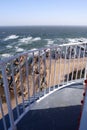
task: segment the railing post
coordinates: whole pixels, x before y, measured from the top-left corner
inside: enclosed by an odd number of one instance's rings
[[[8,130],[7,129],[5,118],[3,110],[2,103],[1,94],[0,97],[0,106],[2,117],[3,122],[4,130]]]
[[[11,125],[10,129],[12,130],[16,130],[16,125],[15,127],[14,120],[12,110],[11,103],[9,90],[8,85],[7,77],[6,70],[6,66],[4,65],[1,66],[2,70],[2,73],[4,85],[4,88],[6,99],[8,110],[8,112],[10,120],[10,125]]]
[[[86,64],[85,70],[84,79],[86,79],[87,77],[87,62]]]
[[[52,74],[51,69],[51,50],[50,48],[50,53],[49,62],[50,60],[49,67],[49,79],[48,81],[49,93],[50,91],[51,79],[51,72]]]

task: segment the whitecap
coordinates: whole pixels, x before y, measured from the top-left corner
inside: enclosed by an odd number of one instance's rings
[[[49,40],[47,44],[50,45],[51,45],[55,42],[53,40]]]
[[[31,51],[33,51],[37,50],[37,48],[32,48]]]
[[[29,43],[32,39],[32,37],[29,37],[25,38],[19,39],[19,42],[25,43]]]
[[[2,40],[6,41],[16,39],[20,36],[14,35],[9,35],[11,36],[8,36]]]
[[[25,50],[23,48],[15,47],[17,53],[18,52],[23,52]]]
[[[11,49],[13,47],[10,45],[5,46],[9,49]]]
[[[38,41],[42,39],[39,37],[35,37],[37,38],[32,39],[32,41]]]
[[[70,43],[74,43],[77,42],[77,38],[68,38],[68,40]]]
[[[87,43],[87,38],[86,38],[80,37],[82,38],[69,38],[67,39],[69,44],[71,43],[74,44],[72,43],[78,44],[83,43]]]
[[[87,43],[87,38],[84,38],[82,37],[77,39],[79,40],[77,41]]]
[[[39,37],[34,38],[30,37],[26,37],[26,38],[19,39],[19,42],[27,44],[31,44],[32,42],[41,40],[41,38]]]
[[[2,54],[1,56],[7,58],[5,57],[10,57],[11,55],[12,54],[4,53],[6,54]]]
[[[46,46],[52,45],[54,42],[52,39],[43,39],[47,41],[47,45]]]

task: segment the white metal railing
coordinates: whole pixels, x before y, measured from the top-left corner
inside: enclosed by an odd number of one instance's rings
[[[83,81],[85,73],[85,70],[87,58],[87,48],[86,43],[82,43],[76,44],[78,43],[75,43],[71,44],[66,44],[55,46],[50,47],[48,48],[44,48],[26,52],[2,61],[0,61],[0,124],[2,128],[3,129],[8,130],[6,129],[10,128],[14,130],[16,129],[16,125],[21,118],[26,114],[26,112],[30,110],[30,105],[37,100],[39,101],[40,100],[45,97],[49,94],[59,89],[68,85],[79,81]],[[8,122],[7,123],[6,118],[8,118]],[[5,115],[9,114],[8,115],[8,116]]]

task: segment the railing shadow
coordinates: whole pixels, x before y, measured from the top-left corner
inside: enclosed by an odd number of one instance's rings
[[[79,105],[75,105],[77,106],[62,107],[54,108],[47,109],[33,110],[29,111],[18,124],[17,126],[18,130],[28,130],[26,129],[33,130],[77,130],[78,126],[78,119],[80,114],[81,108],[81,106]]]

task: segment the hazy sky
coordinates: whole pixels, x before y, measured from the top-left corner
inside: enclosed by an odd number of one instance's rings
[[[0,0],[0,26],[9,25],[87,25],[87,0]]]

